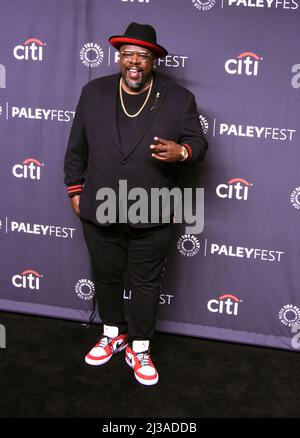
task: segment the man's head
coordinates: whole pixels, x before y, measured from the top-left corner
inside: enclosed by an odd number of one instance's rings
[[[127,28],[124,35],[113,36],[109,38],[109,42],[120,51],[120,69],[123,80],[130,89],[138,91],[142,89],[149,81],[152,75],[152,71],[154,66],[154,58],[165,57],[168,53],[163,47],[157,44],[156,39],[156,31],[152,26],[145,24],[131,23]]]
[[[154,64],[154,57],[153,53],[143,47],[134,45],[124,45],[120,47],[120,62],[119,60],[121,76],[127,87],[133,90],[138,91],[142,89],[150,80],[152,76],[152,72]]]

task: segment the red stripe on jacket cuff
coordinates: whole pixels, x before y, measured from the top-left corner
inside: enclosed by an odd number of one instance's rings
[[[77,188],[79,189],[68,190],[68,194],[78,192],[80,193],[84,190],[81,188]]]
[[[82,184],[78,184],[76,185],[68,186],[67,189],[68,196],[75,196],[73,195],[78,194],[80,195],[83,190],[83,186]]]
[[[77,184],[79,185],[68,186],[67,189],[68,191],[72,189],[74,189],[77,188],[75,189],[81,188],[84,186],[81,184]]]

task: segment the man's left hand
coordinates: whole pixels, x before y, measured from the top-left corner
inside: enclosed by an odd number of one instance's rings
[[[159,137],[154,137],[154,140],[159,143],[155,145],[150,145],[150,149],[153,151],[152,156],[154,158],[161,161],[172,162],[176,162],[182,159],[181,150],[182,146],[177,143],[173,141],[164,139]]]

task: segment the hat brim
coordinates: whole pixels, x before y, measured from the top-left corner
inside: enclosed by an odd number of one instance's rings
[[[168,53],[166,49],[165,49],[161,46],[157,44],[153,44],[153,43],[137,39],[125,37],[123,36],[113,36],[109,38],[109,40],[110,44],[114,47],[119,50],[121,46],[126,44],[131,45],[135,45],[143,47],[147,49],[153,53],[156,58],[164,57],[168,55]]]

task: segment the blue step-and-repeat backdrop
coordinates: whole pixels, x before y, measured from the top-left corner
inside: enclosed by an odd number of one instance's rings
[[[156,62],[156,69],[174,78],[195,93],[200,115],[199,119],[210,145],[205,161],[198,167],[198,186],[205,189],[205,225],[202,234],[186,235],[184,225],[176,224],[164,277],[157,327],[159,331],[293,350],[300,349],[300,226],[300,48],[300,0],[87,0],[0,0],[0,235],[1,247],[0,310],[67,319],[84,322],[99,321],[94,311],[94,291],[88,255],[78,219],[71,210],[63,180],[63,160],[75,108],[83,85],[93,78],[118,72],[118,53],[108,43],[108,36],[122,34],[131,21],[152,24],[157,30],[159,43],[168,49],[170,55]],[[124,290],[124,299],[130,299],[130,290]]]

